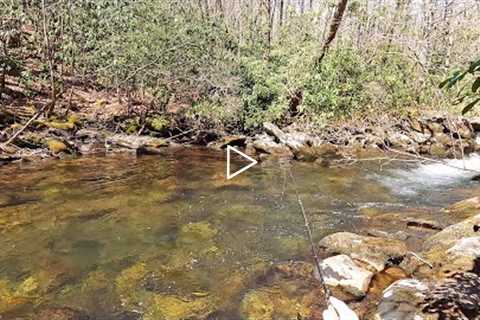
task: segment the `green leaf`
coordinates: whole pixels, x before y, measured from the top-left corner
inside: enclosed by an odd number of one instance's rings
[[[475,93],[476,93],[476,92],[480,87],[480,77],[477,77],[473,84],[472,85],[472,92]]]
[[[468,105],[464,107],[462,111],[462,115],[464,115],[468,112],[472,110],[475,105],[479,102],[480,102],[480,98],[478,98],[474,100],[468,104]]]
[[[450,78],[448,78],[446,79],[440,83],[439,88],[441,89],[445,87],[450,80]]]
[[[468,72],[470,73],[474,73],[475,71],[479,71],[480,69],[480,59],[479,59],[476,61],[472,62],[469,68]]]
[[[469,71],[465,71],[463,72],[456,70],[450,78],[448,78],[445,80],[440,84],[440,88],[442,88],[446,86],[447,90],[451,88],[464,78],[468,72]]]

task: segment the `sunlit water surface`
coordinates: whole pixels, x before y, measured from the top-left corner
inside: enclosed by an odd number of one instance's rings
[[[116,156],[45,162],[40,164],[11,165],[0,168],[0,319],[34,319],[39,310],[58,307],[81,310],[94,319],[156,319],[155,302],[163,309],[178,302],[188,304],[200,319],[208,313],[211,319],[241,319],[241,302],[245,294],[262,285],[258,272],[285,260],[310,260],[303,221],[289,176],[290,169],[297,180],[299,194],[311,219],[315,241],[330,233],[344,231],[367,233],[373,229],[393,232],[397,226],[373,221],[366,213],[375,210],[401,212],[420,208],[442,221],[450,219],[438,210],[444,206],[478,193],[477,182],[470,181],[470,176],[435,165],[407,168],[403,165],[395,167],[367,161],[345,168],[328,168],[312,163],[263,162],[233,180],[225,181],[225,155],[221,152],[198,150],[182,150],[166,156]],[[169,310],[170,319],[181,319],[185,314],[175,315],[176,310]]]

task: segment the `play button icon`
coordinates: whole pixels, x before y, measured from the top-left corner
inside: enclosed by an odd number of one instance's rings
[[[256,160],[233,147],[231,146],[227,146],[227,180],[231,179],[240,174],[244,172],[258,163]],[[250,162],[249,164],[245,166],[233,173],[231,173],[231,151],[235,152],[236,153]]]

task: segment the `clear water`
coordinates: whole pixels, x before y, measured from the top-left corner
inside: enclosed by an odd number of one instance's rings
[[[390,167],[374,162],[367,162],[345,168],[328,168],[312,163],[283,163],[275,161],[261,163],[233,180],[225,181],[225,154],[194,149],[184,150],[165,156],[136,157],[123,155],[107,157],[45,162],[40,164],[12,165],[0,168],[0,319],[36,319],[39,314],[46,319],[56,312],[79,310],[93,319],[242,319],[242,302],[248,293],[264,285],[264,275],[274,264],[288,260],[310,260],[301,216],[292,183],[288,179],[289,169],[296,178],[300,195],[310,216],[316,241],[328,234],[339,231],[367,232],[374,229],[392,232],[398,227],[393,224],[377,223],[365,215],[365,209],[397,212],[420,208],[439,220],[449,219],[437,209],[479,192],[477,184],[460,175],[440,177],[445,172],[436,167]]]

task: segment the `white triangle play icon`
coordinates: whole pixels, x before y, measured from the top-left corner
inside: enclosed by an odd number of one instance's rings
[[[227,148],[227,179],[229,180],[247,170],[252,167],[258,163],[256,160],[251,157],[228,145]],[[231,174],[230,166],[231,160],[231,151],[233,151],[243,157],[250,161],[250,164]]]

